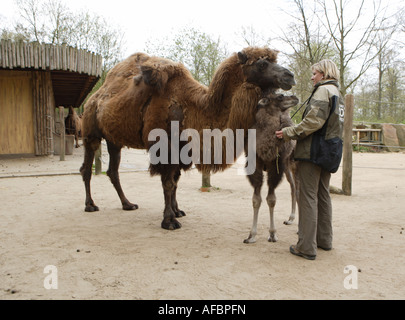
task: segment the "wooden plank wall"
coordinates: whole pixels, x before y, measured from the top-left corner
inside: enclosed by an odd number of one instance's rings
[[[32,79],[31,72],[22,71],[18,72],[6,71],[0,70],[0,154],[35,154],[34,121],[34,112],[32,92]]]
[[[55,107],[51,76],[51,72],[37,71],[32,71],[32,78],[34,113],[35,150],[36,156],[53,154],[53,137],[52,133],[53,123],[53,118],[52,111]]]
[[[54,98],[51,80],[51,73],[44,71],[12,71],[0,70],[0,154],[31,154],[39,156],[53,154],[53,137],[52,133],[53,123],[53,111],[55,107]]]
[[[69,46],[63,45],[40,44],[35,42],[31,43],[21,42],[14,42],[10,40],[1,40],[0,45],[0,68],[10,69],[21,68],[25,69],[30,68],[46,70],[59,70],[83,73],[95,76],[101,76],[102,70],[102,56],[89,51],[75,48]]]

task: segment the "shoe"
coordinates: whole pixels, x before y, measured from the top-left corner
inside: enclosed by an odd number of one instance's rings
[[[331,248],[327,248],[319,246],[316,247],[319,248],[325,251],[330,251],[333,249]]]
[[[291,245],[290,248],[290,253],[292,253],[292,254],[297,256],[302,257],[308,260],[314,260],[316,259],[316,255],[310,255],[304,254],[298,251],[294,245]]]

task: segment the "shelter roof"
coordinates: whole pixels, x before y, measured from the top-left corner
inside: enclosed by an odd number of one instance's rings
[[[78,49],[64,45],[59,45],[41,44],[34,42],[29,43],[23,42],[16,42],[9,40],[1,40],[0,47],[0,69],[25,70],[37,70],[50,71],[51,75],[56,107],[61,106],[70,106],[79,107],[83,102],[101,76],[102,70],[102,56],[86,50]]]

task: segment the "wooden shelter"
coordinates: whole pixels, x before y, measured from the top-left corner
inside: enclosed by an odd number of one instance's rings
[[[54,151],[53,135],[55,131],[55,109],[60,106],[68,107],[72,106],[76,108],[80,106],[101,76],[102,68],[102,57],[92,52],[77,49],[64,45],[54,45],[34,43],[16,42],[9,40],[1,40],[0,47],[0,155],[52,155]]]

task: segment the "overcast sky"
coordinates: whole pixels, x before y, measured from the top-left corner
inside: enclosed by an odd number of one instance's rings
[[[143,50],[148,39],[160,38],[173,33],[184,27],[192,26],[199,30],[210,34],[215,38],[219,37],[227,43],[230,51],[239,50],[240,43],[234,43],[235,33],[240,33],[242,26],[253,26],[255,30],[268,38],[275,34],[269,28],[279,28],[285,25],[286,15],[279,9],[288,7],[290,1],[258,0],[206,0],[202,1],[182,0],[153,0],[149,1],[125,0],[68,0],[66,5],[74,11],[84,9],[94,12],[106,18],[112,25],[121,27],[125,35],[125,45],[127,54]],[[12,23],[12,17],[16,15],[17,9],[14,0],[1,0],[1,7],[0,14],[8,18],[8,22]]]
[[[201,1],[189,0],[153,0],[151,1],[136,1],[139,5],[134,6],[119,18],[117,23],[124,23],[128,49],[136,48],[147,40],[171,34],[182,28],[191,26],[212,36],[216,39],[219,37],[226,42],[230,51],[240,50],[246,44],[235,42],[235,34],[240,32],[242,27],[253,26],[255,30],[267,38],[274,34],[269,28],[278,28],[284,23],[278,19],[282,13],[279,7],[273,8],[269,5],[281,2],[272,0],[205,0]],[[120,17],[122,8],[117,7],[111,17]],[[130,1],[119,0],[123,7]],[[73,0],[78,4],[80,0]],[[97,2],[97,0],[92,0],[89,2]],[[285,5],[290,1],[284,1]]]
[[[229,51],[233,52],[242,49],[245,45],[235,34],[241,34],[241,28],[251,26],[265,38],[274,38],[281,34],[281,29],[286,29],[291,19],[287,13],[296,10],[296,6],[289,0],[205,0],[201,1],[185,0],[152,0],[148,1],[130,0],[66,0],[66,5],[74,11],[87,9],[104,17],[113,25],[123,29],[125,45],[125,56],[145,49],[146,40],[161,38],[177,32],[179,29],[190,26],[212,35],[215,39],[219,37],[226,43]],[[15,0],[1,0],[1,6],[0,15],[12,25],[17,15]],[[383,0],[384,5],[389,3],[394,13],[397,9],[402,0]],[[366,6],[372,6],[373,0],[366,0]],[[358,0],[346,0],[355,4],[359,2]],[[312,5],[314,1],[308,0],[308,6]],[[283,50],[287,48],[275,48]]]

